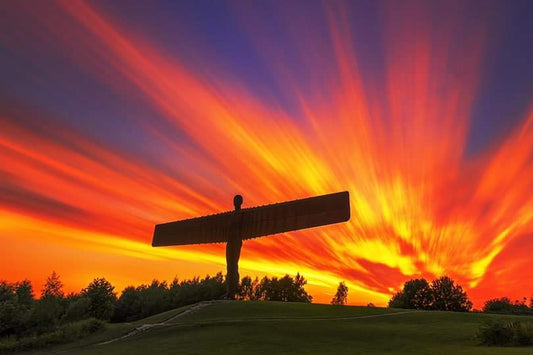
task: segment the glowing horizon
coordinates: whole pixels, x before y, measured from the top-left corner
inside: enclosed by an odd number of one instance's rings
[[[369,66],[351,24],[349,9],[342,5],[323,4],[320,16],[328,38],[312,37],[319,30],[305,27],[305,18],[283,13],[284,34],[300,56],[295,59],[302,74],[287,64],[286,49],[272,39],[253,9],[232,8],[277,90],[252,87],[227,68],[227,64],[205,54],[216,50],[205,46],[200,35],[191,46],[199,52],[176,51],[172,43],[152,37],[100,3],[60,1],[45,9],[24,7],[19,11],[38,23],[20,36],[46,37],[43,59],[48,66],[64,61],[83,73],[73,79],[70,99],[81,103],[83,95],[75,92],[86,76],[132,106],[131,112],[95,107],[95,115],[103,112],[109,119],[93,118],[100,126],[82,120],[93,119],[75,106],[57,115],[71,115],[76,124],[57,116],[44,105],[4,104],[7,108],[0,114],[0,161],[4,191],[0,199],[0,241],[5,245],[1,260],[2,278],[13,281],[30,278],[36,290],[54,269],[60,275],[68,291],[80,291],[93,277],[105,276],[120,290],[152,279],[171,280],[174,275],[181,279],[225,270],[222,245],[151,249],[150,242],[154,224],[230,210],[233,194],[244,195],[244,207],[278,202],[349,189],[351,198],[351,222],[244,242],[241,256],[241,276],[304,274],[315,302],[329,302],[339,281],[347,281],[350,303],[383,305],[408,278],[450,276],[466,289],[476,308],[489,297],[509,296],[517,299],[533,293],[532,258],[525,251],[533,248],[533,105],[513,118],[513,127],[474,153],[468,151],[473,113],[482,83],[482,66],[490,33],[487,13],[472,25],[465,16],[458,16],[464,8],[444,8],[453,14],[448,22],[435,24],[434,13],[425,3],[408,2],[380,9],[380,70]],[[8,47],[22,53],[27,49],[7,39]],[[121,131],[131,129],[131,136],[119,139]],[[269,91],[282,92],[283,101]],[[176,42],[189,34],[177,33]],[[456,32],[463,25],[471,31]]]

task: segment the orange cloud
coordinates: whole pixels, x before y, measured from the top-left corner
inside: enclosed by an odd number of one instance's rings
[[[65,283],[77,289],[99,274],[109,277],[118,287],[157,278],[186,277],[224,269],[223,248],[219,245],[158,249],[149,247],[153,224],[231,209],[232,194],[243,193],[246,205],[262,204],[348,189],[351,196],[352,219],[345,224],[245,242],[240,274],[265,275],[301,272],[308,280],[316,301],[329,302],[338,282],[345,279],[353,293],[350,302],[385,304],[393,292],[410,277],[436,277],[447,273],[473,293],[477,305],[499,287],[509,273],[520,274],[523,281],[504,289],[512,296],[521,296],[533,282],[526,269],[532,262],[522,255],[523,268],[502,268],[505,261],[514,261],[505,249],[519,241],[530,249],[533,223],[532,173],[533,139],[533,113],[500,146],[474,160],[463,157],[471,109],[478,84],[478,69],[483,45],[476,40],[484,33],[475,33],[464,41],[463,59],[451,69],[446,44],[452,46],[450,32],[442,31],[439,47],[432,46],[431,23],[395,20],[391,12],[385,33],[387,106],[373,99],[358,70],[356,50],[352,47],[346,20],[339,9],[328,9],[332,47],[337,66],[336,76],[323,83],[328,93],[308,101],[288,77],[285,85],[295,92],[305,117],[297,123],[285,110],[265,105],[240,83],[198,73],[117,25],[91,5],[77,1],[61,1],[62,10],[93,37],[86,44],[63,37],[64,46],[95,48],[95,59],[73,58],[83,67],[97,73],[101,65],[119,75],[162,118],[137,122],[172,155],[195,165],[174,166],[172,172],[152,162],[111,149],[67,127],[51,126],[44,131],[59,134],[56,138],[17,124],[13,117],[1,117],[0,146],[1,172],[7,177],[1,201],[1,240],[9,250],[1,263],[11,280],[26,277],[41,281],[54,269],[63,275]],[[175,139],[178,132],[194,142],[195,148],[188,148]],[[121,89],[113,77],[108,84]]]

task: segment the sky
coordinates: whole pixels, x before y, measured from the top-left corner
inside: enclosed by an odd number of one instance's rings
[[[160,280],[182,279],[225,271],[224,245],[203,245],[151,248],[154,224],[231,210],[233,195],[241,194],[247,207],[348,190],[351,198],[351,220],[346,223],[245,241],[240,260],[240,275],[275,276],[303,274],[315,302],[329,303],[340,280],[349,285],[348,303],[383,305],[410,278],[449,276],[462,285],[478,309],[487,298],[508,296],[514,299],[533,295],[533,80],[533,7],[530,1],[150,1],[3,1],[0,6],[0,278],[12,282],[29,278],[38,294],[47,276],[56,270],[68,291],[78,291],[96,277],[105,277],[120,291],[126,286]]]

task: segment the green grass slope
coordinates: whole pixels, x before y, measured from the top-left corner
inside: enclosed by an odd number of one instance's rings
[[[185,307],[167,312],[132,323],[110,324],[106,331],[76,343],[64,345],[40,353],[59,354],[166,354],[253,353],[265,354],[300,353],[364,354],[368,353],[399,354],[533,354],[533,348],[503,348],[479,346],[474,336],[480,324],[492,318],[529,319],[517,316],[498,316],[474,313],[433,312],[361,307],[269,302],[236,302],[218,301],[212,303]],[[148,329],[106,344],[100,343],[120,337],[144,324],[159,324]]]

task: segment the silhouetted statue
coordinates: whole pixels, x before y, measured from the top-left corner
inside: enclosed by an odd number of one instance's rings
[[[239,281],[238,262],[239,261],[242,244],[242,220],[243,214],[240,213],[243,200],[242,195],[236,195],[233,201],[235,209],[234,213],[232,217],[231,225],[226,248],[227,275],[226,277],[228,290],[226,297],[228,299],[233,299],[238,290]]]
[[[155,226],[152,246],[163,246],[226,242],[226,249],[227,275],[226,274],[227,290],[226,298],[233,300],[238,289],[239,281],[238,263],[243,240],[275,234],[347,221],[350,217],[349,193],[347,191],[252,208],[241,209],[243,199],[241,195],[236,195],[233,200],[234,206],[234,211],[162,224]]]

